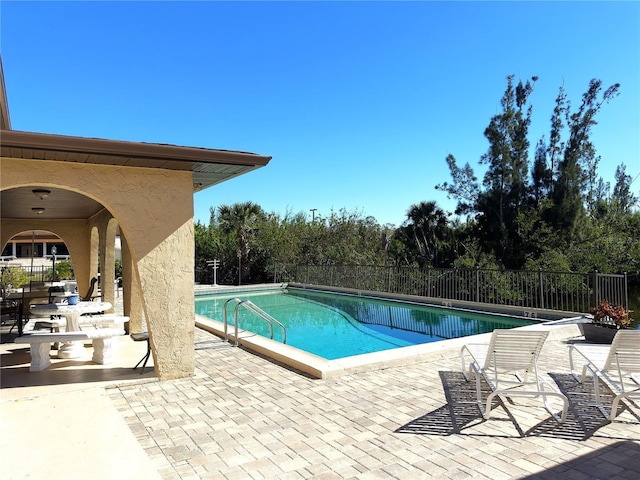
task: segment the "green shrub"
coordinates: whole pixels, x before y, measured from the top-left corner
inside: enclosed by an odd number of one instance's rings
[[[0,284],[4,290],[21,288],[25,284],[29,283],[29,278],[26,272],[20,267],[3,267],[1,277]]]
[[[63,260],[56,263],[55,270],[56,275],[55,276],[57,281],[72,279],[73,277],[73,272],[71,263],[67,260]]]

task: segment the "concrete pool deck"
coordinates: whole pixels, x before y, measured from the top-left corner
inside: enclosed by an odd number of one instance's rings
[[[575,325],[552,326],[539,366],[570,399],[569,417],[563,426],[555,423],[537,401],[518,399],[498,407],[489,420],[483,421],[474,402],[475,386],[462,380],[457,347],[445,348],[432,357],[405,365],[318,380],[238,348],[199,328],[195,336],[196,369],[194,377],[159,382],[145,374],[132,379],[130,369],[144,352],[143,342],[126,344],[123,348],[132,349],[121,365],[96,366],[113,372],[109,385],[78,379],[78,369],[55,368],[26,376],[40,379],[37,386],[8,384],[20,366],[2,364],[0,476],[4,479],[39,478],[234,479],[257,478],[290,479],[396,478],[483,479],[573,479],[640,479],[640,408],[626,409],[614,423],[608,423],[591,404],[588,385],[581,386],[569,375],[568,344],[583,341]],[[33,442],[38,435],[44,436],[44,441]]]

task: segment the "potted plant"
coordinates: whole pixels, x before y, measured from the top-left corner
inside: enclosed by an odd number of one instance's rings
[[[631,319],[628,309],[620,305],[612,304],[605,300],[601,300],[598,305],[591,310],[592,320],[593,321],[579,324],[580,331],[584,336],[587,341],[595,343],[611,343],[618,329],[628,328],[633,320]]]

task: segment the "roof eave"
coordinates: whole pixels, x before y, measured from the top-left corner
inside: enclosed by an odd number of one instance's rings
[[[0,135],[0,144],[3,156],[31,160],[45,160],[131,167],[150,168],[184,171],[192,171],[194,178],[194,191],[199,191],[247,172],[267,165],[272,157],[245,152],[161,144],[102,139],[9,130],[1,130]],[[222,167],[223,172],[214,172],[216,164]]]

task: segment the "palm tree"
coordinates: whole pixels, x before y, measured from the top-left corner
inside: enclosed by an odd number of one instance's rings
[[[444,211],[438,207],[434,201],[424,202],[412,205],[407,213],[406,227],[408,232],[413,239],[417,248],[419,255],[438,267],[438,238],[442,237],[447,228],[447,217]]]
[[[239,247],[237,253],[239,265],[238,280],[241,284],[241,273],[242,259],[247,259],[250,250],[248,236],[255,227],[258,220],[263,214],[262,208],[258,205],[250,201],[227,205],[223,205],[218,208],[218,223],[222,231],[226,233],[236,233]]]

